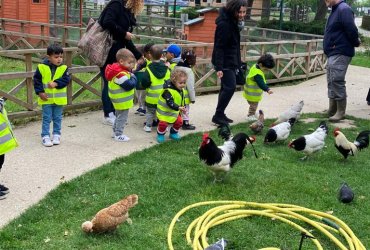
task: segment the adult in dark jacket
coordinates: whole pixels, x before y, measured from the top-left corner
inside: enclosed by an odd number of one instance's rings
[[[247,0],[229,0],[226,4],[226,6],[220,9],[219,15],[216,21],[216,28],[214,40],[214,47],[212,55],[212,63],[214,66],[217,73],[217,77],[221,79],[221,87],[218,98],[218,101],[215,114],[212,118],[212,122],[219,124],[234,122],[225,115],[225,110],[229,103],[233,95],[236,88],[236,75],[238,70],[241,65],[240,42],[240,32],[244,25],[243,19],[244,20],[246,14]]]
[[[345,115],[347,100],[346,85],[345,76],[350,62],[355,53],[354,47],[358,47],[360,44],[357,28],[354,21],[354,14],[351,8],[342,0],[325,0],[326,6],[331,8],[331,12],[328,18],[324,35],[324,53],[328,56],[327,69],[328,95],[329,101],[329,107],[328,111],[329,121],[334,122],[344,119]]]
[[[110,125],[114,123],[115,116],[114,115],[114,109],[111,101],[108,96],[108,83],[104,75],[105,69],[107,65],[116,62],[116,54],[119,49],[126,48],[130,50],[134,55],[136,59],[142,58],[142,54],[136,48],[132,40],[133,36],[132,32],[135,25],[136,27],[136,17],[142,10],[144,5],[143,0],[111,0],[105,8],[102,13],[99,20],[100,25],[105,29],[109,31],[112,36],[114,41],[112,47],[109,52],[105,65],[100,69],[102,77],[104,81],[104,86],[102,92],[102,99],[104,115],[104,123]]]

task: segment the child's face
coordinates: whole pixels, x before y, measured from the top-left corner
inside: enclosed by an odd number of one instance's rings
[[[50,63],[56,66],[60,66],[63,62],[63,54],[51,54],[53,55],[48,55],[48,60],[49,58]]]
[[[135,66],[136,61],[135,58],[129,58],[125,59],[120,59],[119,62],[120,65],[125,68],[129,71],[131,71]]]
[[[145,58],[149,60],[153,59],[152,58],[150,52],[145,52],[144,55]]]
[[[172,53],[166,52],[165,55],[167,61],[169,61],[173,59],[174,58],[174,54]]]
[[[187,77],[185,76],[181,76],[177,78],[174,82],[175,87],[180,90],[184,88],[185,88],[186,84]]]

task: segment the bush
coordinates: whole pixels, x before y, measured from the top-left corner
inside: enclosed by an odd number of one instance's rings
[[[305,33],[320,35],[324,35],[324,29],[326,21],[327,20],[323,20],[321,21],[313,21],[308,23],[304,23],[295,21],[287,21],[282,23],[282,30],[287,31]],[[279,20],[274,20],[270,21],[266,20],[260,20],[262,21],[258,22],[258,27],[264,28],[275,29],[279,29]]]

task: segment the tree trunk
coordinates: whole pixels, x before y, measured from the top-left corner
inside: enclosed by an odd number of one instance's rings
[[[326,6],[325,1],[321,0],[317,0],[317,9],[314,20],[316,21],[319,20],[325,20],[328,8]]]
[[[271,4],[271,0],[263,0],[262,3],[262,11],[261,18],[267,20],[269,20],[270,12]]]
[[[247,6],[246,17],[245,16],[246,20],[250,20],[251,19],[251,15],[253,3],[254,0],[251,0],[247,2]]]

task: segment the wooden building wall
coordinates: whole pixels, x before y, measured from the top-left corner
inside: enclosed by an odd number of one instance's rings
[[[186,35],[186,39],[190,41],[207,42],[211,43],[213,42],[215,29],[216,27],[215,20],[218,16],[218,11],[216,10],[212,10],[212,11],[204,13],[203,14],[204,20],[190,25],[185,25],[184,28],[184,34]]]

